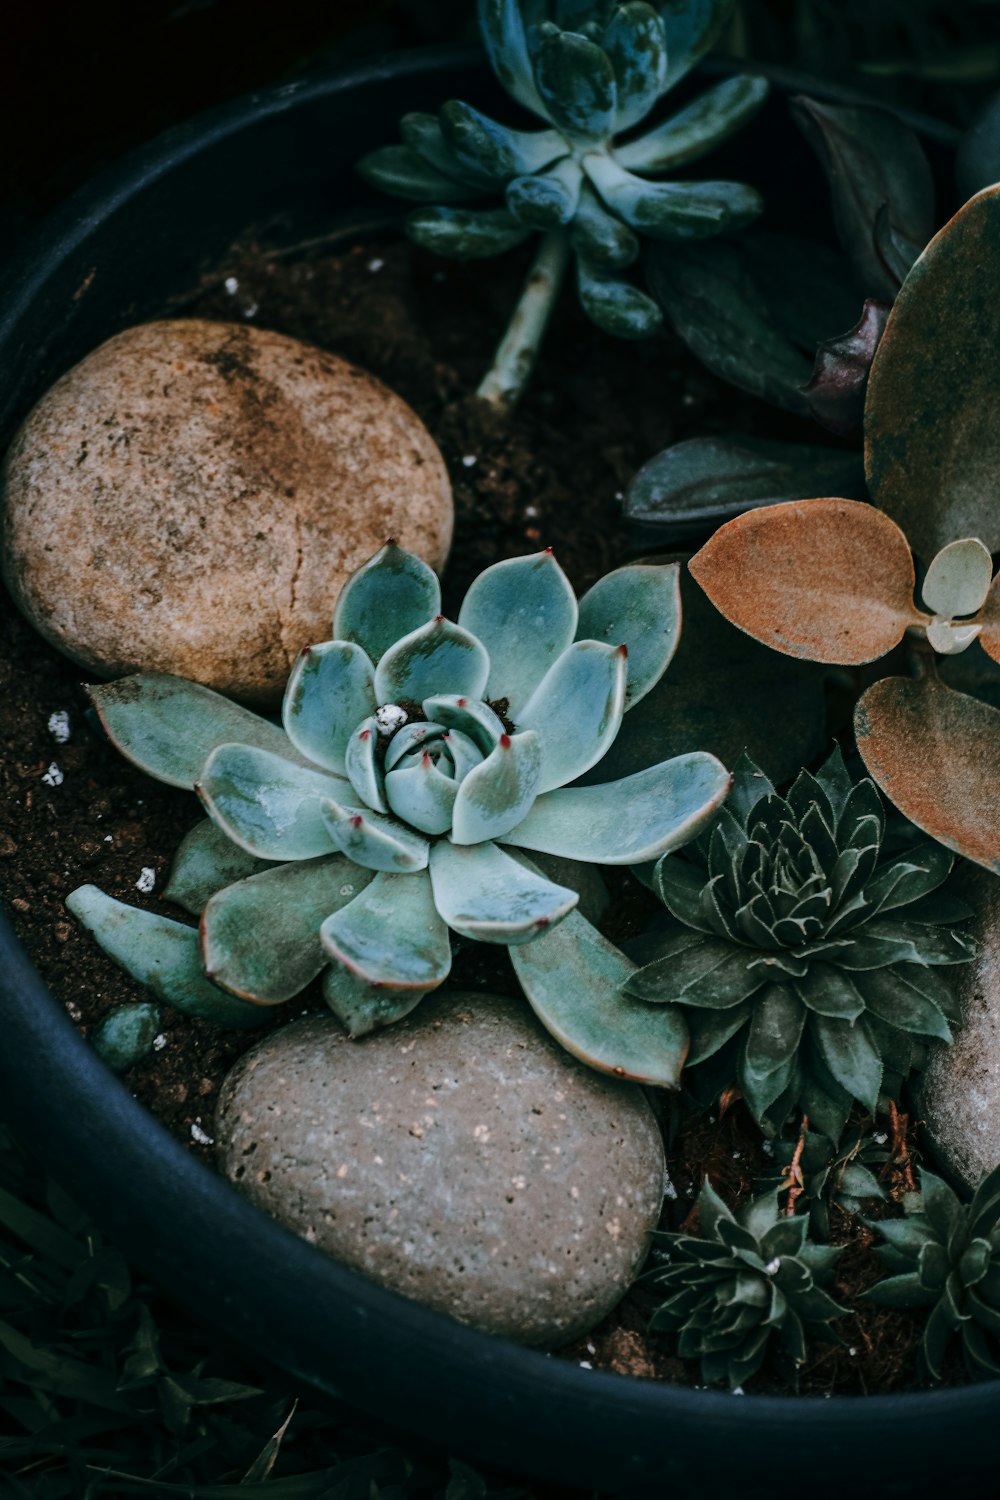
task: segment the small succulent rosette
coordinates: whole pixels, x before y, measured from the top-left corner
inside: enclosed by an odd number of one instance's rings
[[[773,1341],[796,1364],[806,1359],[806,1335],[831,1337],[827,1325],[845,1312],[822,1288],[832,1276],[841,1247],[817,1246],[808,1239],[809,1220],[805,1214],[790,1218],[780,1213],[778,1191],[769,1192],[747,1203],[735,1216],[706,1181],[698,1198],[698,1233],[661,1232],[653,1237],[662,1260],[644,1279],[666,1298],[650,1320],[653,1330],[677,1332],[679,1357],[698,1359],[705,1383],[727,1382],[732,1390],[741,1388],[760,1368]]]
[[[336,604],[333,639],[303,651],[284,693],[282,728],[197,684],[167,676],[142,674],[90,690],[106,731],[124,754],[162,781],[195,788],[209,816],[184,839],[165,894],[200,917],[200,931],[114,903],[91,886],[73,892],[67,904],[117,960],[169,1002],[205,1015],[288,1001],[321,973],[325,1000],[353,1036],[397,1021],[447,977],[451,964],[450,929],[466,939],[544,950],[521,978],[529,998],[551,1031],[595,1067],[675,1084],[686,1048],[686,1028],[661,1010],[618,994],[624,960],[576,911],[577,891],[544,876],[521,850],[586,862],[629,864],[655,857],[696,835],[727,794],[730,777],[713,755],[693,751],[605,785],[574,784],[599,761],[619,732],[625,712],[659,680],[675,649],[680,627],[677,567],[633,565],[611,572],[579,601],[550,551],[495,564],[472,582],[455,624],[442,616],[439,580],[424,562],[390,542],[347,581]]]
[[[972,913],[943,886],[954,862],[951,852],[916,833],[893,846],[880,793],[869,778],[853,782],[838,747],[815,775],[803,770],[784,798],[746,755],[736,765],[732,794],[711,828],[682,854],[661,857],[651,879],[666,909],[661,935],[648,945],[649,962],[625,982],[630,994],[684,1009],[693,1036],[688,1064],[712,1063],[722,1086],[736,1080],[755,1119],[778,1130],[795,1108],[836,1145],[854,1100],[873,1113],[882,1090],[892,1093],[923,1057],[922,1042],[930,1037],[950,1041],[949,1021],[957,1020],[957,1004],[942,972],[975,957],[975,942],[955,926]]]

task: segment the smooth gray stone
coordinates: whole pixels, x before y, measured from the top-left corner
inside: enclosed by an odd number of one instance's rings
[[[662,1201],[664,1158],[659,1128],[642,1090],[588,1070],[556,1045],[521,1001],[483,994],[446,992],[424,1002],[413,1016],[362,1041],[350,1041],[331,1017],[309,1017],[269,1035],[237,1064],[222,1090],[215,1129],[222,1169],[255,1203],[307,1239],[374,1280],[466,1323],[531,1344],[557,1345],[596,1325],[621,1298],[644,1258]]]

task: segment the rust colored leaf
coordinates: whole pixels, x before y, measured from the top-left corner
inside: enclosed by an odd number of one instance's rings
[[[979,638],[982,647],[992,659],[1000,663],[1000,573],[993,581],[983,606],[976,620],[983,626]]]
[[[932,675],[917,679],[890,677],[876,682],[862,697],[854,714],[858,746],[867,767],[885,794],[911,821],[947,847],[999,874],[1000,868],[1000,710],[947,687]]]
[[[996,475],[1000,466],[1000,426],[996,413],[997,353],[1000,343],[1000,183],[978,194],[940,231],[914,265],[895,302],[872,365],[865,408],[866,468],[872,500],[901,524],[914,549],[927,564],[945,544],[965,536],[979,537],[992,553],[1000,549],[1000,509],[995,500]]]
[[[899,643],[907,627],[924,619],[913,604],[914,568],[907,540],[894,522],[870,505],[839,497],[788,502],[748,512],[723,526],[693,558],[689,569],[719,611],[741,630],[784,654],[824,663],[861,664],[882,656]]]

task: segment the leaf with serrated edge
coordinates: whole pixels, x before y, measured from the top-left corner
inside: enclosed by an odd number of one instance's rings
[[[529,869],[491,843],[462,847],[442,840],[433,846],[429,864],[436,909],[452,929],[468,939],[511,945],[531,942],[559,923],[579,904],[577,892],[558,885]]]
[[[837,497],[779,504],[747,513],[724,525],[692,559],[689,570],[722,614],[746,633],[784,654],[824,663],[861,664],[877,659],[898,644],[908,627],[926,619],[913,606],[914,570],[908,542],[894,522],[871,506]]]
[[[572,587],[550,549],[529,556],[505,560],[482,571],[464,596],[457,623],[481,641],[489,655],[490,668],[486,694],[493,699],[506,699],[513,716],[574,638],[578,616],[577,602]]]

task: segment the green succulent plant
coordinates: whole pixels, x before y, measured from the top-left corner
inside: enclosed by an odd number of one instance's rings
[[[868,1300],[887,1308],[924,1307],[929,1309],[921,1343],[921,1362],[924,1375],[935,1382],[942,1378],[944,1356],[955,1338],[959,1339],[969,1373],[975,1380],[1000,1378],[1000,1166],[982,1180],[971,1202],[965,1205],[945,1182],[926,1170],[920,1170],[921,1192],[906,1197],[904,1218],[880,1220],[871,1224],[887,1242],[878,1252],[891,1274],[862,1295]]]
[[[865,1200],[887,1197],[875,1173],[890,1161],[886,1135],[875,1136],[870,1119],[862,1124],[851,1123],[839,1143],[809,1128],[804,1128],[796,1138],[786,1137],[774,1140],[772,1149],[778,1172],[767,1176],[767,1185],[786,1189],[793,1185],[801,1189],[800,1206],[807,1211],[811,1231],[822,1241],[830,1238],[830,1208],[833,1204],[848,1214],[859,1214]]]
[[[221,1003],[244,1012],[289,1000],[322,972],[324,998],[353,1036],[401,1019],[446,978],[452,961],[449,928],[463,937],[513,947],[538,941],[573,914],[568,951],[591,944],[599,959],[603,941],[577,912],[577,891],[542,875],[520,852],[620,865],[655,856],[696,833],[728,792],[729,774],[711,754],[687,753],[606,785],[567,787],[598,762],[619,732],[625,712],[657,683],[674,652],[680,625],[676,567],[627,566],[600,580],[579,602],[550,551],[498,563],[479,575],[466,594],[456,624],[442,616],[439,580],[422,561],[390,542],[348,579],[336,603],[333,640],[305,649],[294,667],[284,697],[281,728],[199,685],[169,676],[142,674],[89,690],[108,735],[123,753],[160,781],[195,788],[208,814],[180,848],[165,895],[200,916],[200,931],[111,901],[90,885],[73,892],[66,904],[130,972],[184,1009]],[[565,1026],[541,994],[559,967],[549,948],[544,980],[525,989],[546,1023],[594,1066],[675,1083],[686,1046],[686,1029],[635,1002],[594,1011],[578,988]]]
[[[845,1312],[823,1289],[835,1266],[841,1247],[818,1246],[809,1241],[807,1216],[781,1216],[777,1190],[751,1200],[736,1216],[730,1212],[706,1179],[698,1199],[698,1233],[664,1232],[654,1234],[654,1244],[669,1260],[646,1274],[646,1282],[666,1295],[650,1321],[653,1329],[678,1333],[678,1355],[700,1361],[702,1378],[708,1385],[726,1381],[732,1389],[740,1388],[760,1369],[773,1339],[794,1362],[805,1360],[807,1336],[828,1333],[828,1324]]]
[[[500,405],[512,405],[523,388],[572,253],[580,302],[598,327],[621,337],[645,337],[658,329],[663,318],[655,301],[622,275],[639,256],[642,238],[684,243],[738,228],[755,218],[763,206],[756,190],[736,182],[657,180],[703,156],[745,123],[765,99],[768,84],[758,77],[736,77],[715,86],[643,135],[631,133],[711,46],[732,6],[732,0],[657,0],[478,0],[479,23],[487,54],[500,82],[518,104],[545,122],[543,130],[513,130],[460,101],[448,101],[437,116],[411,113],[402,120],[403,144],[374,150],[358,164],[364,179],[381,190],[429,205],[412,212],[406,225],[411,239],[434,252],[464,260],[498,255],[540,232],[544,237],[522,300],[479,395]],[[476,206],[500,198],[503,206]]]
[[[777,1130],[795,1107],[836,1143],[855,1099],[873,1113],[888,1074],[899,1081],[921,1060],[920,1037],[950,1038],[956,1007],[939,967],[968,962],[974,955],[974,942],[947,924],[970,913],[939,889],[951,871],[953,856],[931,840],[887,848],[885,808],[872,781],[852,782],[838,747],[815,775],[802,771],[784,798],[746,755],[735,767],[732,794],[714,821],[684,854],[662,856],[652,871],[652,886],[672,919],[657,939],[658,956],[624,981],[628,994],[684,1009],[691,1033],[690,1066],[725,1052],[715,1067],[727,1084],[734,1076],[755,1119]]]

